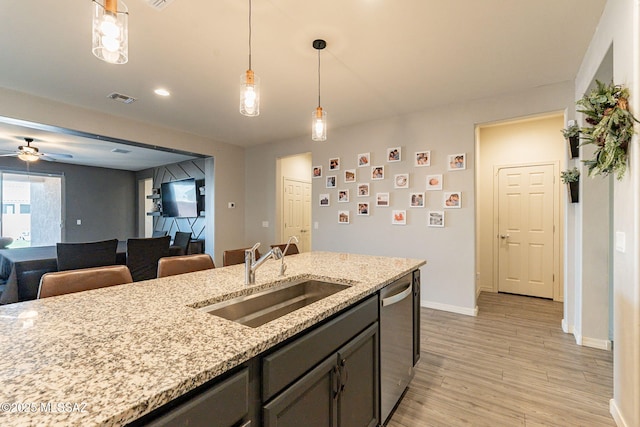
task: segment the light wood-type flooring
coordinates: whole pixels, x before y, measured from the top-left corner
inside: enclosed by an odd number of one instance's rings
[[[555,426],[559,427],[580,426],[589,427],[616,426],[609,412],[609,401],[612,396],[612,352],[578,346],[573,335],[561,331],[562,304],[548,300],[512,295],[483,292],[478,299],[479,314],[475,317],[423,308],[421,312],[421,360],[416,368],[415,376],[403,398],[389,422],[387,427],[460,426]]]

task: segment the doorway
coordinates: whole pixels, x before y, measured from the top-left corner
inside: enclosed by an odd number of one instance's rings
[[[276,198],[276,213],[277,223],[276,238],[277,242],[284,243],[292,236],[296,236],[299,241],[298,246],[299,252],[306,252],[312,250],[312,229],[311,225],[312,199],[311,179],[312,159],[311,153],[304,153],[277,159],[276,166],[277,189]]]
[[[14,241],[7,247],[12,248],[38,246],[49,246],[61,241],[62,227],[62,176],[49,174],[45,175],[14,172],[1,172],[0,176],[2,196],[2,202],[1,236],[6,237],[11,237]]]
[[[546,114],[500,122],[484,124],[477,127],[476,210],[476,225],[477,291],[519,293],[550,298],[556,301],[563,301],[563,242],[564,224],[559,213],[564,211],[565,201],[564,192],[559,179],[559,170],[565,166],[568,148],[560,131],[564,126],[564,112],[554,112]],[[551,229],[552,242],[542,243],[533,239],[538,232],[530,230],[531,226],[522,222],[526,219],[527,224],[535,220],[533,230],[544,227],[539,221],[546,221],[545,229]],[[504,176],[503,185],[513,190],[511,206],[506,200],[499,204],[500,170]],[[514,212],[510,224],[500,224],[500,207]],[[549,225],[545,215],[548,209],[552,209],[553,222]],[[523,235],[516,227],[527,228],[527,239],[518,241]],[[549,194],[541,195],[537,191],[543,186],[547,186]],[[535,169],[544,165],[549,169],[542,172]],[[526,197],[515,191],[519,187]],[[526,210],[526,218],[521,214],[520,210]],[[532,216],[532,209],[538,213]],[[503,218],[508,212],[502,212]],[[549,282],[553,283],[549,291]],[[524,243],[528,247],[519,246]]]

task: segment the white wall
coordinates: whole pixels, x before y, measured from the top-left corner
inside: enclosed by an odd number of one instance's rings
[[[172,148],[209,155],[215,157],[215,178],[214,182],[215,214],[207,216],[207,229],[214,240],[213,245],[207,240],[207,250],[211,253],[215,249],[216,264],[222,265],[222,252],[225,248],[242,246],[244,238],[244,148],[222,143],[203,137],[104,114],[6,89],[0,88],[0,116],[8,117],[76,130],[146,144]],[[227,209],[227,201],[238,201],[236,210]]]
[[[550,116],[536,117],[520,120],[480,126],[478,133],[478,144],[479,148],[477,182],[478,193],[477,212],[478,232],[478,285],[481,290],[497,291],[497,277],[494,277],[494,252],[496,240],[496,233],[494,229],[494,183],[496,166],[519,165],[548,162],[560,165],[560,169],[564,171],[568,152],[568,146],[560,131],[564,127],[564,113],[556,113]],[[557,273],[563,260],[563,255],[553,258],[558,265],[554,265],[557,279],[554,295],[554,300],[562,300],[562,276]],[[555,198],[559,203],[559,210],[563,213],[567,196],[566,186],[561,184],[558,176],[556,176],[555,190],[560,196]],[[563,236],[563,224],[558,224],[557,235]],[[557,248],[562,255],[562,244]]]
[[[473,315],[476,309],[475,294],[475,124],[556,111],[562,111],[573,104],[573,87],[571,81],[466,103],[448,105],[445,99],[441,107],[418,113],[336,129],[329,128],[327,143],[314,143],[308,136],[246,149],[246,217],[245,226],[247,241],[276,241],[276,228],[261,228],[262,220],[274,224],[276,212],[275,195],[276,158],[311,151],[314,165],[322,165],[326,177],[329,157],[340,157],[342,162],[337,188],[348,188],[352,193],[349,204],[337,203],[337,189],[326,190],[324,179],[313,179],[313,220],[320,227],[313,232],[313,249],[402,256],[428,260],[423,270],[423,305]],[[409,192],[424,191],[426,174],[444,173],[444,191],[462,191],[462,208],[446,210],[446,228],[426,227],[426,211],[442,209],[442,192],[426,192],[426,209],[408,208]],[[345,168],[355,168],[358,173],[358,182],[371,182],[371,216],[355,216],[357,197],[353,197],[356,184],[344,184],[342,174]],[[356,168],[356,156],[364,152],[371,152],[373,165],[385,165],[385,181],[371,181],[368,177],[371,169]],[[447,154],[467,153],[467,170],[447,173]],[[415,151],[431,150],[432,167],[415,168],[412,159]],[[390,176],[404,172],[410,173],[411,189],[394,190]],[[392,208],[375,208],[373,194],[385,191],[391,192]],[[391,209],[406,209],[408,213],[407,226],[391,225]],[[403,162],[386,163],[386,148],[402,146]],[[350,209],[352,217],[350,225],[337,224],[337,210]],[[318,207],[319,193],[331,193],[331,207]]]
[[[626,243],[624,251],[615,251],[613,260],[614,280],[614,396],[609,407],[618,425],[630,427],[640,425],[640,237],[640,154],[637,136],[630,145],[629,168],[623,180],[614,182],[613,232],[625,234]],[[629,87],[631,95],[631,108],[637,117],[640,113],[640,5],[637,0],[609,0],[577,76],[575,92],[578,96],[587,90],[609,48],[613,43],[613,60],[614,82]]]

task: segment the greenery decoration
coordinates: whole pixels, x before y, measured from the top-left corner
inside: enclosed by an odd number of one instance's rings
[[[585,121],[589,125],[580,129],[585,144],[595,144],[597,148],[593,159],[584,161],[589,171],[589,175],[603,175],[616,174],[617,179],[621,180],[626,172],[627,164],[627,152],[629,143],[635,133],[634,124],[637,120],[628,109],[629,90],[619,85],[608,85],[596,80],[597,87],[582,98],[577,103],[581,108],[577,111],[586,115]]]
[[[567,184],[573,182],[579,182],[580,172],[577,167],[572,168],[574,169],[569,169],[561,172],[560,176],[561,180],[564,184]]]
[[[576,124],[574,124],[560,131],[563,133],[564,138],[569,139],[575,137],[579,137],[580,131],[580,127]]]

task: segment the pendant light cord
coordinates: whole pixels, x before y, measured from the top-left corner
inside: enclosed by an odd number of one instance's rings
[[[320,69],[321,71],[320,64],[320,51],[318,48],[318,107],[321,107],[320,97],[321,91],[320,92],[321,82],[321,74]]]
[[[252,2],[253,1],[249,0],[249,70],[251,70],[251,55],[252,47],[251,43],[252,37]]]

